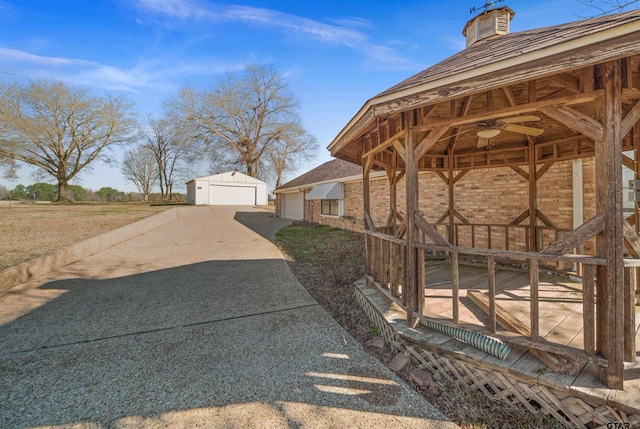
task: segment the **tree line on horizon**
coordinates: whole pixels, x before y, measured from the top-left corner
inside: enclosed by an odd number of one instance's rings
[[[96,191],[77,185],[71,184],[67,186],[65,201],[78,202],[130,202],[153,201],[163,201],[163,196],[159,193],[150,193],[146,201],[143,195],[137,192],[124,192],[111,187],[102,187]],[[12,190],[3,185],[0,185],[0,200],[9,201],[57,201],[58,189],[57,185],[42,182],[38,182],[27,186],[19,184]],[[174,193],[171,200],[186,201],[186,195],[179,193]]]
[[[161,199],[172,199],[174,182],[193,177],[198,163],[208,162],[212,173],[233,168],[279,187],[285,174],[298,168],[301,162],[314,156],[318,147],[316,139],[303,128],[299,113],[299,104],[281,75],[270,65],[249,65],[244,71],[226,73],[216,80],[208,90],[187,86],[165,101],[162,118],[148,117],[141,123],[136,116],[133,104],[126,99],[109,94],[98,96],[86,89],[51,80],[31,80],[26,84],[0,83],[0,166],[6,178],[13,179],[20,164],[27,164],[36,168],[36,177],[40,179],[51,177],[55,180],[55,201],[78,200],[74,194],[78,187],[70,182],[80,174],[90,171],[97,160],[119,167],[126,180],[134,184],[144,201],[148,200],[155,186],[159,186]],[[122,160],[117,161],[114,150],[117,146],[125,149]]]

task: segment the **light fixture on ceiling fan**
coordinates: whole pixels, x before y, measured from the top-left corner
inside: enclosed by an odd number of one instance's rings
[[[494,119],[483,121],[476,123],[476,126],[481,128],[477,132],[479,148],[487,146],[490,139],[495,137],[500,134],[502,130],[531,136],[538,136],[542,134],[544,130],[527,126],[517,125],[517,123],[525,122],[538,121],[542,120],[539,117],[531,115],[526,116],[512,117],[500,119]]]

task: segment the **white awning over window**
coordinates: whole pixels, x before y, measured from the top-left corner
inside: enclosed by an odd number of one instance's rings
[[[344,187],[342,183],[336,182],[327,183],[316,185],[306,196],[306,200],[317,200],[340,199],[344,199]]]

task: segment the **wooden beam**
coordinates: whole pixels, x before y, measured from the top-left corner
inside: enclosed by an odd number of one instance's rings
[[[497,119],[535,112],[547,106],[556,105],[565,105],[567,106],[587,103],[603,96],[604,90],[595,90],[590,92],[567,96],[559,97],[551,100],[541,101],[531,101],[528,103],[500,109],[490,112],[483,112],[456,119],[441,119],[439,120],[431,119],[429,123],[421,126],[415,127],[415,131],[419,132],[429,130],[442,125],[447,125],[452,128],[466,125],[470,125],[480,121],[492,119]]]
[[[451,247],[451,244],[430,224],[417,212],[414,215],[414,223],[423,233],[427,235],[432,242],[437,245]]]
[[[456,175],[454,176],[453,180],[453,184],[457,183],[460,179],[470,171],[469,169],[466,169],[461,171]]]
[[[440,171],[436,171],[436,173],[441,180],[447,185],[449,185],[449,179],[445,174]]]
[[[438,219],[435,223],[436,224],[440,224],[449,217],[449,210],[447,209]]]
[[[395,235],[396,238],[400,238],[404,236],[406,232],[406,218],[402,220],[400,225]]]
[[[373,156],[368,156],[367,158],[363,159],[363,175],[367,177],[368,177],[373,165]]]
[[[626,167],[632,170],[635,170],[635,161],[627,156],[623,154],[622,159],[622,164]]]
[[[625,245],[630,255],[634,258],[640,258],[640,238],[633,227],[627,222],[623,222],[623,234]]]
[[[601,141],[603,138],[603,125],[597,121],[570,107],[561,105],[551,105],[549,106],[541,106],[538,110],[547,116],[561,123],[570,129],[579,133],[596,141]]]
[[[508,224],[511,225],[518,225],[522,223],[523,221],[529,217],[530,213],[528,209],[526,209],[526,210]]]
[[[558,226],[549,218],[539,209],[536,209],[536,216],[548,227],[554,228],[558,228]]]
[[[460,219],[463,223],[467,224],[471,224],[471,222],[459,212],[456,210],[454,210],[454,214],[456,218]]]
[[[563,238],[553,243],[541,252],[547,254],[564,254],[578,247],[592,237],[602,232],[604,225],[604,213],[598,213],[598,214],[572,231]]]
[[[427,152],[450,127],[447,125],[443,125],[433,128],[431,131],[419,144],[415,150],[414,156],[416,160],[420,160]]]
[[[580,84],[579,80],[570,76],[566,74],[559,74],[548,77],[549,80],[560,85],[564,88],[574,93],[580,93]]]
[[[404,131],[400,131],[394,135],[384,141],[372,149],[368,151],[361,156],[364,158],[376,154],[394,145],[396,141],[404,135]]]
[[[537,169],[535,174],[536,180],[538,180],[556,163],[554,162],[547,162]]]
[[[399,140],[394,140],[393,145],[393,146],[398,154],[406,164],[407,152],[402,144]]]
[[[511,107],[516,107],[517,103],[514,96],[512,91],[511,90],[508,86],[503,86],[502,89],[508,102]]]
[[[640,101],[637,101],[634,105],[626,115],[622,121],[621,128],[621,134],[623,137],[626,136],[640,119]]]
[[[509,166],[510,168],[526,180],[528,181],[529,179],[529,174],[521,168],[518,166]]]

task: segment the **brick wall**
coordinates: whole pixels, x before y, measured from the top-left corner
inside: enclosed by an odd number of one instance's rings
[[[509,168],[471,170],[457,182],[454,188],[454,205],[457,211],[470,222],[477,225],[492,224],[507,225],[528,209],[528,182],[521,176]],[[538,207],[557,227],[573,229],[573,184],[572,161],[555,163],[538,181]],[[360,231],[364,230],[363,215],[363,192],[362,181],[345,183],[344,218],[320,216],[320,201],[305,201],[305,220]],[[419,174],[419,206],[427,222],[434,223],[448,211],[448,187],[439,176],[431,171]],[[390,189],[386,175],[370,179],[371,216],[377,226],[385,225],[389,214]],[[530,222],[527,218],[521,224],[523,228],[510,228],[508,244],[504,228],[491,227],[491,247],[514,250],[525,250],[525,227]],[[584,220],[590,219],[595,213],[594,158],[583,159]],[[488,247],[488,226],[475,226],[475,247]],[[459,226],[458,231],[458,245],[472,247],[471,226]],[[405,215],[405,179],[397,184],[397,211]],[[555,234],[545,233],[545,245],[555,240]],[[590,242],[584,252],[593,253],[593,246]],[[447,226],[442,226],[437,229],[446,236]],[[456,218],[456,223],[462,222]]]

